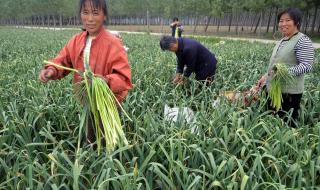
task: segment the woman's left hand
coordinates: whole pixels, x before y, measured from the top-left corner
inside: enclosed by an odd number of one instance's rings
[[[274,73],[274,71],[275,70],[271,69],[268,71],[268,75],[272,77]]]
[[[266,83],[267,77],[268,76],[264,75],[257,81],[257,87],[259,88],[263,87]]]
[[[103,76],[98,74],[94,74],[95,77],[98,77],[102,79],[103,79],[108,85],[109,81],[107,77],[103,77]]]

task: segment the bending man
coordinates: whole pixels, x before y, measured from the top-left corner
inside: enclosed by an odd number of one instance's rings
[[[211,82],[214,78],[216,67],[217,61],[214,54],[209,51],[208,49],[198,42],[194,40],[186,38],[181,38],[177,39],[173,37],[169,36],[163,36],[160,40],[160,46],[163,51],[167,50],[175,53],[177,57],[177,66],[176,73],[175,77],[173,81],[174,84],[184,84],[186,80],[184,79],[189,77],[193,73],[195,73],[195,79],[204,83]]]

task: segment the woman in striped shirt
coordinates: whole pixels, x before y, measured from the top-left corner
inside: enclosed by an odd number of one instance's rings
[[[279,63],[288,65],[289,74],[293,75],[295,81],[289,85],[287,85],[282,89],[282,93],[283,101],[281,106],[282,108],[278,113],[280,117],[285,119],[287,122],[286,113],[293,109],[292,116],[293,122],[290,121],[290,125],[293,127],[297,127],[296,121],[299,115],[298,112],[300,108],[300,103],[304,89],[304,74],[312,71],[312,65],[314,61],[314,49],[311,41],[309,37],[299,31],[301,24],[302,12],[298,9],[294,8],[290,8],[279,13],[278,18],[279,31],[283,34],[283,38],[278,42],[273,51],[270,61],[268,69],[268,73],[262,76],[258,82],[258,87],[267,86],[267,92],[269,89],[269,83],[272,78],[273,70],[272,72],[273,65]],[[270,100],[268,100],[268,108],[270,104]]]

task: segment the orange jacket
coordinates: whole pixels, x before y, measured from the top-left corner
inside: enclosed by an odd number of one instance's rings
[[[132,88],[131,77],[131,70],[129,65],[127,56],[126,52],[121,43],[120,40],[106,30],[102,29],[96,37],[96,38],[92,40],[90,55],[90,67],[92,72],[105,78],[111,90],[112,90],[119,102],[122,102],[127,95],[129,90]],[[84,50],[87,36],[87,32],[82,32],[77,34],[67,43],[56,57],[51,61],[57,64],[76,69],[84,72]],[[70,71],[60,70],[56,69],[55,67],[46,65],[45,68],[51,67],[55,69],[55,74],[53,80],[60,79],[67,75]],[[75,73],[73,79],[74,83],[78,82],[82,80],[82,78],[79,74]]]

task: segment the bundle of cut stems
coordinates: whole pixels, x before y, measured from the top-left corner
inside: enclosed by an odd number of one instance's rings
[[[292,83],[292,82],[294,79],[292,75],[288,72],[288,68],[283,64],[275,64],[273,68],[273,74],[272,78],[270,82],[270,89],[268,95],[271,100],[271,106],[277,110],[275,111],[279,111],[281,109],[282,101],[283,103],[282,91],[283,85]]]
[[[129,118],[127,114],[123,109],[104,79],[94,75],[89,69],[84,72],[78,71],[78,70],[62,66],[48,61],[44,61],[44,62],[57,68],[66,70],[80,74],[84,79],[74,85],[74,90],[76,98],[79,100],[84,107],[84,111],[81,117],[85,117],[86,121],[88,121],[89,117],[93,117],[92,119],[94,124],[95,130],[96,141],[99,155],[100,154],[101,144],[102,137],[105,141],[105,148],[108,153],[112,152],[117,146],[123,146],[128,145],[128,142],[123,131],[117,105],[121,108],[124,114]],[[80,129],[84,127],[81,125]]]

